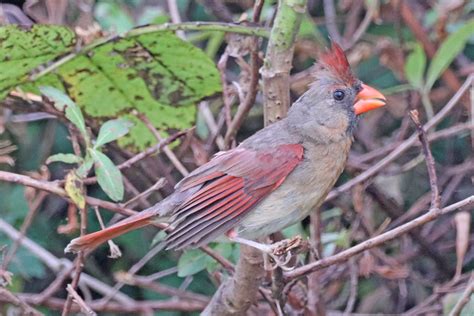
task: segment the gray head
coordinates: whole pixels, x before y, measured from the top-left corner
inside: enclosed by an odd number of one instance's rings
[[[314,74],[315,80],[307,91],[292,106],[288,114],[288,122],[302,133],[308,136],[334,141],[351,135],[360,114],[385,105],[385,98],[380,92],[362,83],[353,73],[342,49],[338,44],[332,43],[331,49],[324,52],[319,57]]]

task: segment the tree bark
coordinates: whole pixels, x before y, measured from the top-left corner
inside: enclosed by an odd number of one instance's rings
[[[286,116],[290,104],[289,81],[289,75],[292,65],[294,41],[300,26],[303,14],[306,10],[307,0],[280,0],[274,24],[271,33],[263,66],[261,70],[263,81],[264,109],[264,121],[266,126]],[[250,306],[257,301],[259,288],[264,276],[263,257],[260,251],[248,246],[241,246],[241,251],[234,275],[221,285],[202,314],[207,316],[244,315]]]
[[[267,52],[261,72],[263,81],[264,111],[264,119],[266,125],[270,124],[285,117],[290,105],[289,75],[292,65],[294,46],[294,42],[300,26],[303,14],[306,10],[306,0],[279,0],[278,10],[270,36]]]

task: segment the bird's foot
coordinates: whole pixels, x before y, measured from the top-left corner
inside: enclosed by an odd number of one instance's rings
[[[272,244],[265,244],[261,243],[251,240],[244,239],[237,236],[228,235],[229,238],[234,241],[257,249],[264,253],[264,266],[266,270],[273,270],[279,267],[280,268],[286,271],[294,269],[294,266],[288,266],[289,263],[292,257],[292,253],[294,253],[299,250],[303,247],[305,243],[300,236],[296,236],[291,239],[285,239]]]
[[[293,252],[299,250],[303,244],[302,236],[296,236],[291,239],[287,239],[279,241],[268,246],[268,251],[264,255],[264,266],[267,271],[275,270],[276,268],[280,268],[285,271],[289,271],[293,270],[296,266],[289,266],[289,264],[293,254]],[[271,259],[273,263],[268,260]]]

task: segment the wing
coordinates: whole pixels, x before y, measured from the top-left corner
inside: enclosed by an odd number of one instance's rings
[[[183,192],[198,188],[188,199],[173,212],[170,223],[173,230],[166,239],[167,249],[179,249],[189,246],[196,247],[205,244],[238,224],[253,207],[279,186],[303,158],[303,146],[299,144],[288,144],[269,149],[256,151],[243,148],[239,148],[219,154],[207,164],[197,169],[177,185],[176,190]]]

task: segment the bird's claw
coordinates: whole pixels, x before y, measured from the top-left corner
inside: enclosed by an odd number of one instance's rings
[[[300,236],[296,236],[291,239],[286,239],[275,243],[269,246],[269,251],[265,254],[269,256],[267,257],[265,255],[265,269],[268,271],[275,270],[276,268],[280,268],[285,271],[289,271],[293,270],[296,266],[287,266],[292,257],[292,250],[297,250],[302,247],[303,241]],[[268,262],[268,257],[272,259],[273,263]]]

